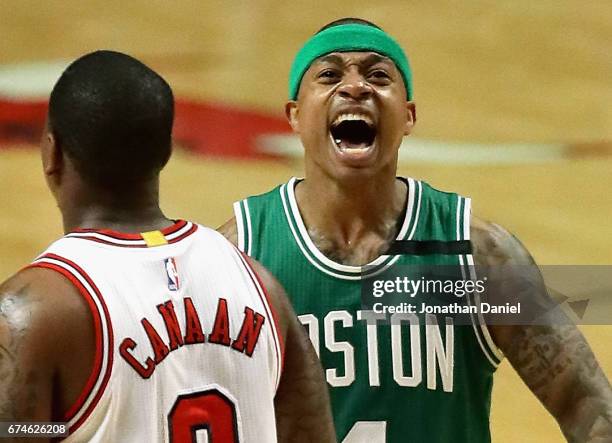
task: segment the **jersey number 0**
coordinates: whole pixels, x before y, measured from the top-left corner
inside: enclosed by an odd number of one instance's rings
[[[208,440],[212,443],[220,442],[239,443],[237,424],[236,408],[233,402],[225,395],[217,389],[213,389],[178,396],[168,415],[169,434],[171,443],[197,443],[197,431],[203,430],[208,433]]]

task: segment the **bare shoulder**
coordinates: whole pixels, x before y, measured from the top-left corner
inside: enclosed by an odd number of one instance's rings
[[[25,268],[0,286],[0,418],[45,420],[55,417],[51,400],[53,379],[66,364],[65,355],[83,351],[81,344],[89,345],[93,340],[93,326],[88,307],[74,286],[66,279],[52,270],[37,268]],[[88,357],[87,352],[80,352],[81,357]],[[79,367],[73,361],[72,366]]]
[[[0,286],[0,320],[14,324],[17,319],[27,319],[30,324],[37,319],[37,314],[49,308],[55,300],[53,294],[58,290],[74,291],[73,287],[52,271],[38,268],[26,268],[9,279]]]
[[[471,238],[474,261],[478,268],[476,272],[487,279],[487,297],[490,302],[503,306],[506,302],[516,305],[519,301],[525,311],[538,315],[543,314],[553,303],[546,291],[539,268],[527,250],[516,237],[500,225],[471,216]],[[496,345],[507,355],[510,347],[515,341],[518,326],[511,327],[498,321],[492,321],[488,328]]]
[[[236,218],[232,216],[232,218],[219,227],[218,226],[217,231],[221,233],[228,240],[235,245],[237,245],[237,227]]]
[[[475,216],[471,216],[471,227],[470,231],[474,258],[477,265],[485,265],[522,264],[534,264],[532,257],[519,239],[503,227],[498,224],[483,220]]]
[[[3,328],[2,338],[23,339],[32,339],[32,343],[43,352],[53,353],[54,339],[59,338],[65,332],[70,332],[73,327],[79,328],[90,319],[89,308],[74,285],[61,275],[49,269],[37,268],[25,268],[0,286],[0,322]]]

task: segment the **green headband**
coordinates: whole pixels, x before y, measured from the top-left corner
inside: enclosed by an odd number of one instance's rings
[[[331,27],[315,35],[307,41],[297,54],[291,68],[289,80],[289,96],[291,100],[296,100],[302,78],[312,63],[321,56],[334,52],[369,51],[375,52],[390,58],[395,64],[401,73],[407,92],[408,101],[413,99],[412,75],[408,60],[403,50],[395,40],[382,30],[368,25],[358,24],[345,24]]]

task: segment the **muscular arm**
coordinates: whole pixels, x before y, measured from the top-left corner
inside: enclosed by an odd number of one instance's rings
[[[50,412],[41,407],[43,402],[38,403],[41,394],[27,385],[27,378],[38,379],[42,377],[37,373],[31,373],[32,369],[28,361],[32,358],[31,352],[28,348],[32,340],[32,318],[38,307],[39,301],[30,294],[30,284],[14,278],[0,288],[0,412],[0,420],[7,421],[39,416],[43,418],[48,418]]]
[[[559,308],[554,309],[555,302],[548,296],[540,274],[531,256],[518,239],[499,226],[474,219],[472,225],[472,240],[476,264],[486,266],[495,271],[496,267],[526,265],[532,272],[522,273],[512,295],[527,303],[533,310],[546,314],[526,325],[489,325],[493,340],[503,352],[522,379],[555,418],[568,442],[603,442],[612,440],[612,388],[584,337]]]
[[[62,414],[76,398],[88,375],[93,361],[93,348],[90,354],[79,345],[93,341],[93,331],[87,307],[69,283],[51,271],[39,269],[26,269],[0,286],[0,421],[61,421]],[[43,442],[48,440],[37,438],[32,440],[20,438],[14,441],[25,442]],[[68,363],[66,355],[79,356]]]
[[[285,350],[283,371],[275,399],[278,442],[312,442],[323,443],[336,441],[329,396],[321,365],[306,333],[296,316],[281,286],[261,264],[250,260],[268,290],[274,306],[280,317],[281,328],[285,339]]]

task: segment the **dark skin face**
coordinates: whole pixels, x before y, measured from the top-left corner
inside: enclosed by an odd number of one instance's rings
[[[410,134],[416,120],[414,103],[407,101],[404,83],[400,73],[392,60],[373,52],[348,52],[328,54],[316,60],[307,71],[302,80],[297,101],[290,101],[286,106],[287,117],[294,131],[299,134],[306,153],[307,169],[317,168],[327,175],[340,179],[346,176],[376,175],[384,171],[394,175],[397,162],[398,149],[404,136]],[[360,114],[370,119],[376,129],[376,138],[368,149],[339,149],[329,132],[332,124],[340,114]]]

